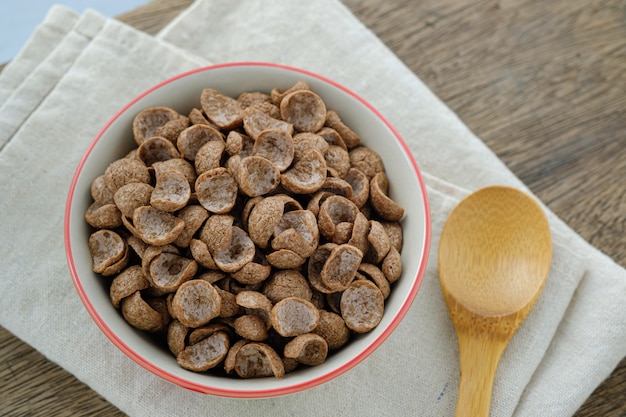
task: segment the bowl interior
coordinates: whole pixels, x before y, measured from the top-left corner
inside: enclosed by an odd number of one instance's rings
[[[216,66],[199,69],[168,80],[136,98],[113,117],[90,145],[77,169],[69,194],[66,212],[66,248],[71,274],[80,297],[89,313],[100,328],[115,345],[142,366],[169,381],[189,389],[216,395],[234,397],[265,397],[288,394],[318,385],[343,373],[364,359],[386,339],[406,313],[418,290],[424,271],[429,248],[430,226],[426,192],[417,166],[402,138],[373,107],[350,91],[325,78],[302,70],[271,64],[243,63]],[[355,339],[339,351],[330,355],[324,364],[290,373],[281,379],[269,378],[241,380],[190,372],[180,367],[171,353],[156,345],[148,335],[131,327],[110,303],[106,281],[91,270],[91,261],[87,240],[92,231],[84,219],[84,213],[91,203],[90,186],[94,178],[102,174],[110,162],[123,156],[134,147],[131,127],[134,116],[142,109],[154,106],[168,106],[186,115],[193,107],[199,108],[199,97],[203,88],[209,87],[235,97],[245,91],[270,91],[274,86],[285,90],[299,80],[307,82],[315,92],[323,98],[328,108],[337,111],[344,122],[360,135],[363,143],[382,157],[390,182],[390,196],[405,209],[405,217],[402,221],[404,237],[403,251],[403,275],[394,285],[391,295],[386,301],[384,318],[374,330]]]

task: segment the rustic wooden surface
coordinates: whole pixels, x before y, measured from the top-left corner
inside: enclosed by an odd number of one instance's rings
[[[555,0],[548,2],[532,0],[393,0],[344,0],[345,4],[409,67],[558,215],[582,236],[621,265],[626,266],[626,5],[625,0]],[[0,414],[4,416],[50,416],[79,415],[124,416],[121,412],[76,379],[0,327]],[[626,416],[626,359],[576,412],[575,417],[599,416],[610,417]],[[192,0],[156,0],[118,18],[153,35],[189,4]]]

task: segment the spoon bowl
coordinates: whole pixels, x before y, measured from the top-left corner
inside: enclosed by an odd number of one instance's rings
[[[452,212],[444,225],[439,245],[438,262],[439,276],[446,305],[457,334],[460,354],[460,379],[456,416],[470,416],[477,417],[489,415],[494,376],[501,356],[510,340],[530,313],[544,286],[550,267],[552,255],[551,235],[547,219],[542,209],[530,196],[512,187],[493,186],[479,190],[462,200]]]

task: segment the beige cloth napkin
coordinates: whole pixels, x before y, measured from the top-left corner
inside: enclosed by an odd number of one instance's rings
[[[314,2],[198,0],[155,39],[90,11],[81,16],[61,7],[54,7],[19,56],[0,75],[0,122],[14,127],[0,147],[0,209],[5,215],[0,222],[0,257],[1,261],[0,324],[78,377],[129,415],[266,415],[453,415],[458,379],[457,343],[439,289],[435,257],[439,233],[448,213],[466,192],[494,182],[523,186],[482,143],[436,97],[341,4],[332,0]],[[262,60],[300,66],[339,81],[373,103],[395,125],[411,147],[426,178],[433,216],[433,236],[431,256],[423,285],[411,310],[396,332],[371,357],[342,377],[309,391],[280,398],[244,401],[211,397],[187,391],[163,381],[134,364],[101,335],[84,310],[72,286],[63,253],[62,218],[67,189],[78,160],[96,133],[111,115],[133,96],[168,76],[209,63],[237,60]],[[626,353],[626,273],[549,213],[554,239],[554,258],[551,274],[537,306],[504,355],[496,380],[492,416],[571,415]],[[26,68],[19,78],[11,67]],[[54,27],[72,27],[61,35]]]

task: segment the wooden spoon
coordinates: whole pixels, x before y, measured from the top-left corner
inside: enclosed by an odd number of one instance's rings
[[[550,268],[552,253],[550,229],[545,214],[537,203],[526,194],[514,188],[502,186],[492,186],[477,191],[460,202],[450,215],[443,229],[439,246],[438,261],[439,276],[445,301],[457,334],[460,354],[460,383],[455,416],[481,417],[489,415],[494,376],[501,356],[512,337],[531,311],[542,290]]]

